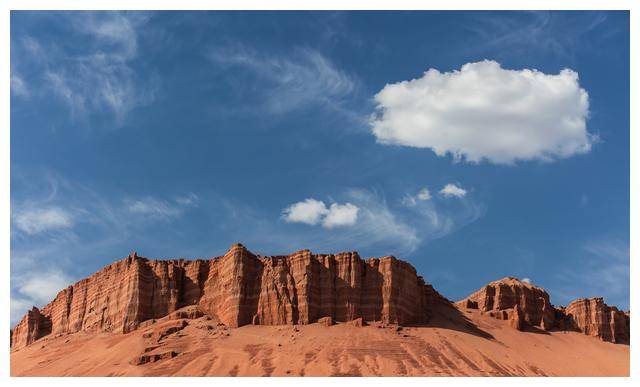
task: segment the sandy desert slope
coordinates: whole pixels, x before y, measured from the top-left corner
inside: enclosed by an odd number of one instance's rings
[[[299,326],[248,326],[229,328],[207,317],[192,319],[160,319],[127,334],[103,333],[94,334],[83,332],[41,339],[29,346],[11,352],[11,376],[629,376],[629,346],[607,342],[575,332],[529,330],[522,332],[512,329],[507,322],[494,319],[473,310],[460,311],[468,324],[460,324],[446,315],[440,315],[424,327],[403,327],[373,323],[360,328],[346,323],[328,326],[317,323]]]

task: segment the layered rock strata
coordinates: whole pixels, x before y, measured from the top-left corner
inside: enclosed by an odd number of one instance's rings
[[[618,343],[630,343],[630,317],[629,313],[618,310],[616,307],[605,304],[603,298],[581,298],[570,303],[564,310],[564,314],[566,317],[566,329],[572,329],[577,330],[587,335],[598,337],[603,340]]]
[[[517,320],[513,326],[521,330],[527,325],[538,327],[545,330],[549,330],[554,326],[555,318],[555,311],[549,300],[549,295],[545,290],[512,277],[507,277],[500,280],[492,282],[463,300],[458,302],[457,305],[473,309],[477,309],[496,318],[504,320]]]
[[[399,324],[418,324],[428,322],[430,310],[439,304],[451,304],[421,278],[411,265],[392,256],[362,260],[356,252],[333,254],[313,254],[306,249],[287,256],[256,256],[240,244],[235,244],[225,255],[208,260],[149,260],[134,253],[61,291],[53,301],[40,310],[34,307],[11,332],[12,349],[23,347],[44,336],[80,332],[117,332],[126,333],[139,327],[142,322],[166,316],[185,306],[194,305],[198,311],[233,327],[251,324],[274,325],[312,323],[327,317],[336,322],[346,322],[358,319]]]
[[[511,277],[507,277],[500,280],[492,282],[463,300],[456,302],[459,308],[476,309],[497,319],[509,321],[510,325],[519,330],[523,330],[527,327],[535,327],[548,331],[552,330],[576,331],[614,343],[629,343],[630,331],[630,316],[628,312],[623,312],[614,307],[606,305],[602,298],[578,299],[572,302],[566,307],[556,307],[552,305],[548,294],[544,289]]]

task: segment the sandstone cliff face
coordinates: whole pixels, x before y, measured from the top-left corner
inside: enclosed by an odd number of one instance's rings
[[[459,308],[477,309],[497,319],[509,321],[510,325],[519,330],[523,330],[528,326],[540,328],[547,331],[551,330],[576,331],[608,341],[616,343],[629,343],[630,331],[630,315],[605,304],[602,298],[578,299],[572,302],[566,307],[554,307],[550,302],[548,293],[543,289],[511,277],[507,277],[498,281],[494,281],[468,297],[456,303]]]
[[[582,298],[571,302],[566,308],[564,312],[566,317],[568,329],[576,329],[587,335],[598,337],[606,341],[610,341],[616,343],[629,343],[630,337],[630,323],[629,314],[612,307],[605,304],[602,298],[590,298],[586,299]]]
[[[429,309],[440,304],[447,305],[451,304],[422,279],[411,265],[390,256],[363,260],[354,252],[335,254],[313,254],[306,249],[287,256],[256,256],[239,244],[234,244],[226,255],[208,260],[149,260],[134,253],[61,291],[53,301],[40,310],[34,307],[11,332],[11,348],[19,348],[30,344],[42,336],[81,332],[128,332],[135,329],[144,321],[164,317],[185,306],[194,305],[202,312],[232,327],[250,324],[276,325],[289,324],[309,324],[326,317],[338,322],[345,322],[361,318],[365,321],[378,321],[401,324],[424,323],[429,319]]]
[[[335,321],[348,321],[361,317],[366,321],[380,321],[404,324],[425,322],[427,317],[428,288],[412,266],[393,257],[373,258],[364,261],[354,252],[327,255],[313,254],[306,249],[287,256],[257,257],[240,245],[234,245],[225,256],[211,261],[209,273],[199,305],[205,313],[217,317],[229,326],[239,326],[249,324],[278,325],[283,324],[307,324],[329,316]]]
[[[525,325],[534,326],[546,330],[553,328],[555,320],[555,310],[550,302],[548,293],[543,289],[511,277],[507,277],[500,280],[492,282],[463,300],[458,302],[459,306],[480,310],[498,319],[514,321],[513,326],[522,331]]]
[[[12,348],[27,345],[44,335],[53,334],[73,333],[78,331],[99,332],[107,331],[126,333],[136,328],[141,321],[164,316],[175,310],[180,306],[195,302],[199,297],[198,277],[205,262],[200,260],[192,261],[179,260],[169,261],[154,261],[139,257],[134,253],[128,257],[105,267],[96,273],[61,291],[53,301],[40,310],[34,307],[12,331]]]
[[[30,344],[38,338],[50,333],[51,324],[49,319],[41,314],[37,307],[33,307],[16,326],[11,332],[11,339],[10,341],[12,348],[22,347]]]

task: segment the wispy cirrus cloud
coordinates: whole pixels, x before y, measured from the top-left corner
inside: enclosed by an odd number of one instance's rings
[[[22,316],[30,309],[34,306],[41,307],[45,305],[55,298],[58,292],[67,287],[73,283],[73,278],[69,276],[57,269],[48,269],[42,270],[37,267],[34,267],[27,271],[14,274],[11,279],[12,283],[12,293],[10,299],[10,318],[11,324],[17,323]]]
[[[298,233],[308,234],[297,238],[304,239],[316,238],[311,244],[321,241],[322,245],[343,246],[350,249],[357,248],[371,248],[405,254],[413,252],[421,245],[431,240],[443,237],[474,221],[484,214],[485,206],[461,195],[456,203],[448,203],[443,200],[435,200],[422,189],[416,193],[407,193],[401,200],[390,202],[379,192],[362,189],[349,189],[340,196],[346,204],[334,203],[328,208],[322,200],[310,199],[295,203],[285,208],[283,214],[284,220],[290,223],[305,223],[309,225],[323,225],[325,230],[304,229],[292,230],[291,239]],[[333,209],[338,218],[339,208],[344,221],[339,223],[340,229],[334,230],[326,224]]]
[[[30,235],[36,234],[53,230],[64,229],[68,229],[72,227],[74,222],[73,215],[68,211],[62,208],[56,206],[40,207],[27,206],[16,210],[12,217],[15,227],[20,230]]]
[[[30,93],[25,82],[22,77],[13,70],[10,79],[10,83],[11,93],[16,96],[23,97],[28,97]]]
[[[477,44],[469,44],[464,47],[464,51],[473,54],[483,53],[489,50],[496,50],[498,55],[524,58],[528,58],[542,54],[551,54],[563,59],[564,62],[574,62],[576,53],[582,50],[588,50],[596,46],[603,44],[606,40],[614,38],[617,33],[623,31],[612,28],[613,23],[606,23],[608,17],[606,12],[595,11],[575,13],[571,17],[561,16],[562,11],[536,11],[534,12],[514,12],[510,18],[485,13],[480,16],[474,15],[464,21],[463,27],[473,33],[478,39]]]
[[[128,114],[137,107],[147,105],[154,100],[158,84],[153,72],[148,69],[143,73],[137,70],[134,64],[138,56],[138,31],[145,26],[149,18],[148,14],[129,12],[83,12],[82,17],[73,13],[54,13],[46,16],[48,21],[70,30],[75,37],[87,39],[88,43],[79,47],[67,45],[54,39],[37,39],[28,35],[13,43],[16,47],[19,59],[12,71],[14,93],[25,96],[24,90],[32,89],[29,83],[38,84],[39,96],[43,98],[53,95],[67,107],[73,120],[84,120],[94,115],[109,116],[117,126],[122,125]],[[38,75],[28,79],[18,76],[18,67],[34,67]]]
[[[161,199],[150,196],[134,200],[128,199],[125,201],[127,209],[131,214],[141,215],[155,219],[169,220],[183,214],[186,209],[197,206],[197,197],[194,193],[190,195],[178,198],[174,200],[169,200]]]
[[[71,284],[72,279],[61,271],[55,270],[35,271],[14,277],[15,285],[22,296],[34,303],[31,305],[42,305],[51,301],[58,292]]]
[[[212,63],[222,69],[238,69],[252,74],[258,84],[250,91],[261,100],[265,109],[273,114],[280,114],[313,106],[323,107],[339,111],[343,110],[342,105],[358,87],[357,78],[340,69],[328,58],[317,51],[309,48],[298,48],[286,55],[266,54],[255,49],[238,44],[232,44],[214,48],[208,52],[208,56]]]
[[[609,305],[615,305],[622,308],[628,308],[629,297],[630,255],[629,243],[621,239],[608,237],[588,241],[575,252],[580,258],[580,265],[560,268],[556,272],[557,285],[552,290],[553,294],[558,296],[558,300],[562,305],[580,297],[603,297]]]
[[[199,197],[191,192],[166,197],[142,196],[107,197],[88,185],[68,180],[56,173],[32,174],[22,176],[19,169],[15,171],[11,207],[11,320],[13,324],[32,306],[42,307],[54,297],[57,292],[82,276],[90,274],[94,264],[87,265],[85,260],[96,260],[109,251],[122,252],[122,245],[125,249],[132,248],[150,227],[170,228],[172,223],[178,221],[199,204]],[[78,265],[80,259],[84,264]]]

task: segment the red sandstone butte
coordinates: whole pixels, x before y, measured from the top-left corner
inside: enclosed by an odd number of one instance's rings
[[[629,343],[630,337],[630,318],[629,314],[619,310],[615,307],[609,306],[605,304],[602,298],[582,298],[573,301],[567,306],[564,312],[568,320],[569,327],[577,330],[587,335],[598,337],[603,340],[618,343]]]
[[[570,330],[581,332],[587,335],[597,337],[605,341],[628,344],[630,335],[630,314],[605,304],[602,298],[578,299],[572,302],[566,307],[554,307],[550,302],[549,295],[544,289],[512,277],[507,277],[500,280],[492,282],[466,298],[455,303],[460,308],[477,309],[481,312],[497,319],[509,321],[511,326],[519,330],[524,330],[527,326],[540,328],[546,331],[554,329],[566,331]]]
[[[472,309],[477,309],[496,318],[504,320],[517,320],[512,324],[521,331],[525,325],[538,327],[544,330],[549,330],[554,326],[555,316],[555,311],[549,300],[549,295],[545,290],[512,277],[508,277],[492,282],[463,300],[455,303],[459,306]]]
[[[327,317],[336,322],[347,322],[359,319],[394,324],[419,324],[428,322],[430,309],[437,304],[450,305],[450,302],[418,276],[413,266],[392,256],[362,260],[356,252],[333,254],[313,254],[306,249],[286,256],[256,256],[240,244],[234,244],[225,255],[208,260],[153,260],[141,257],[134,253],[124,259],[109,265],[92,275],[59,292],[56,298],[40,310],[34,306],[11,332],[11,349],[24,347],[44,336],[81,332],[115,332],[126,333],[157,319],[167,316],[186,306],[195,305],[194,315],[203,313],[231,327],[253,324],[261,325],[310,324]]]
[[[141,257],[134,253],[59,292],[55,299],[41,309],[33,307],[10,332],[12,350],[27,346],[40,338],[78,332],[102,332],[125,333],[154,324],[159,319],[190,319],[204,317],[230,327],[249,325],[303,325],[319,322],[325,325],[342,322],[358,325],[374,322],[403,325],[425,325],[440,306],[456,311],[451,303],[418,275],[413,266],[392,256],[362,260],[356,252],[332,254],[314,254],[306,249],[286,256],[256,256],[240,244],[234,244],[225,255],[207,260],[153,260]],[[544,330],[572,330],[615,343],[629,343],[629,314],[606,305],[602,298],[578,299],[565,308],[553,306],[545,289],[508,277],[489,284],[455,305],[461,309],[477,309],[482,313],[497,319],[506,320],[518,331],[534,326]]]

